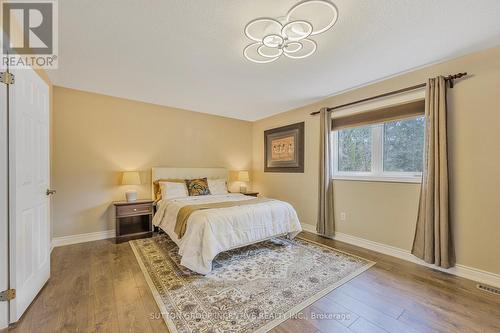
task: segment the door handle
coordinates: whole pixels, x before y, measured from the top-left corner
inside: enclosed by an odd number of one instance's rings
[[[47,188],[46,193],[47,196],[52,195],[56,193],[56,190],[48,189]]]

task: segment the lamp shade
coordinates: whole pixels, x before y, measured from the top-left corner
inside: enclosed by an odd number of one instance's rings
[[[247,171],[240,171],[238,175],[238,180],[241,181],[246,182],[250,181],[249,176],[249,172]]]
[[[139,172],[135,171],[130,171],[126,172],[123,172],[122,179],[122,185],[140,185],[141,183]]]

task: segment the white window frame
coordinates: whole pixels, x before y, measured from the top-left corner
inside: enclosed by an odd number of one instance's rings
[[[338,131],[332,131],[333,163],[333,180],[374,181],[386,182],[421,183],[422,179],[422,172],[383,172],[383,165],[384,133],[384,123],[372,125],[372,149],[371,172],[346,172],[338,170]],[[370,103],[365,103],[358,105],[336,112],[337,117],[342,117],[347,115],[370,111],[424,99],[425,97],[425,89],[420,89],[403,94],[397,95],[384,99],[376,100]],[[408,119],[417,118],[421,116],[418,116],[406,118]]]

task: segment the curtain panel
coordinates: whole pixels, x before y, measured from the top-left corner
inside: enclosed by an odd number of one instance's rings
[[[447,123],[446,80],[443,76],[429,79],[426,88],[425,113],[426,122],[424,167],[416,229],[411,253],[427,262],[445,268],[455,266],[455,254],[452,237],[451,224],[449,218],[448,158],[447,131]]]
[[[318,213],[317,232],[322,235],[328,237],[334,236],[335,229],[334,218],[333,193],[333,186],[332,149],[331,112],[328,112],[327,108],[322,108],[320,112],[320,141],[319,186],[319,202]]]

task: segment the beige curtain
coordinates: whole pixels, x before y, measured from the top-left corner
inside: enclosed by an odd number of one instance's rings
[[[424,166],[417,223],[412,252],[416,256],[432,264],[446,268],[454,266],[455,260],[449,217],[448,178],[447,139],[447,124],[446,81],[442,76],[434,79],[429,79],[426,90],[425,118],[426,116],[425,155]]]
[[[320,112],[320,157],[319,180],[319,207],[317,227],[317,232],[322,235],[329,237],[333,236],[335,229],[334,225],[333,202],[332,161],[332,143],[331,139],[332,133],[331,128],[332,128],[330,112],[328,112],[327,108],[322,108]]]

